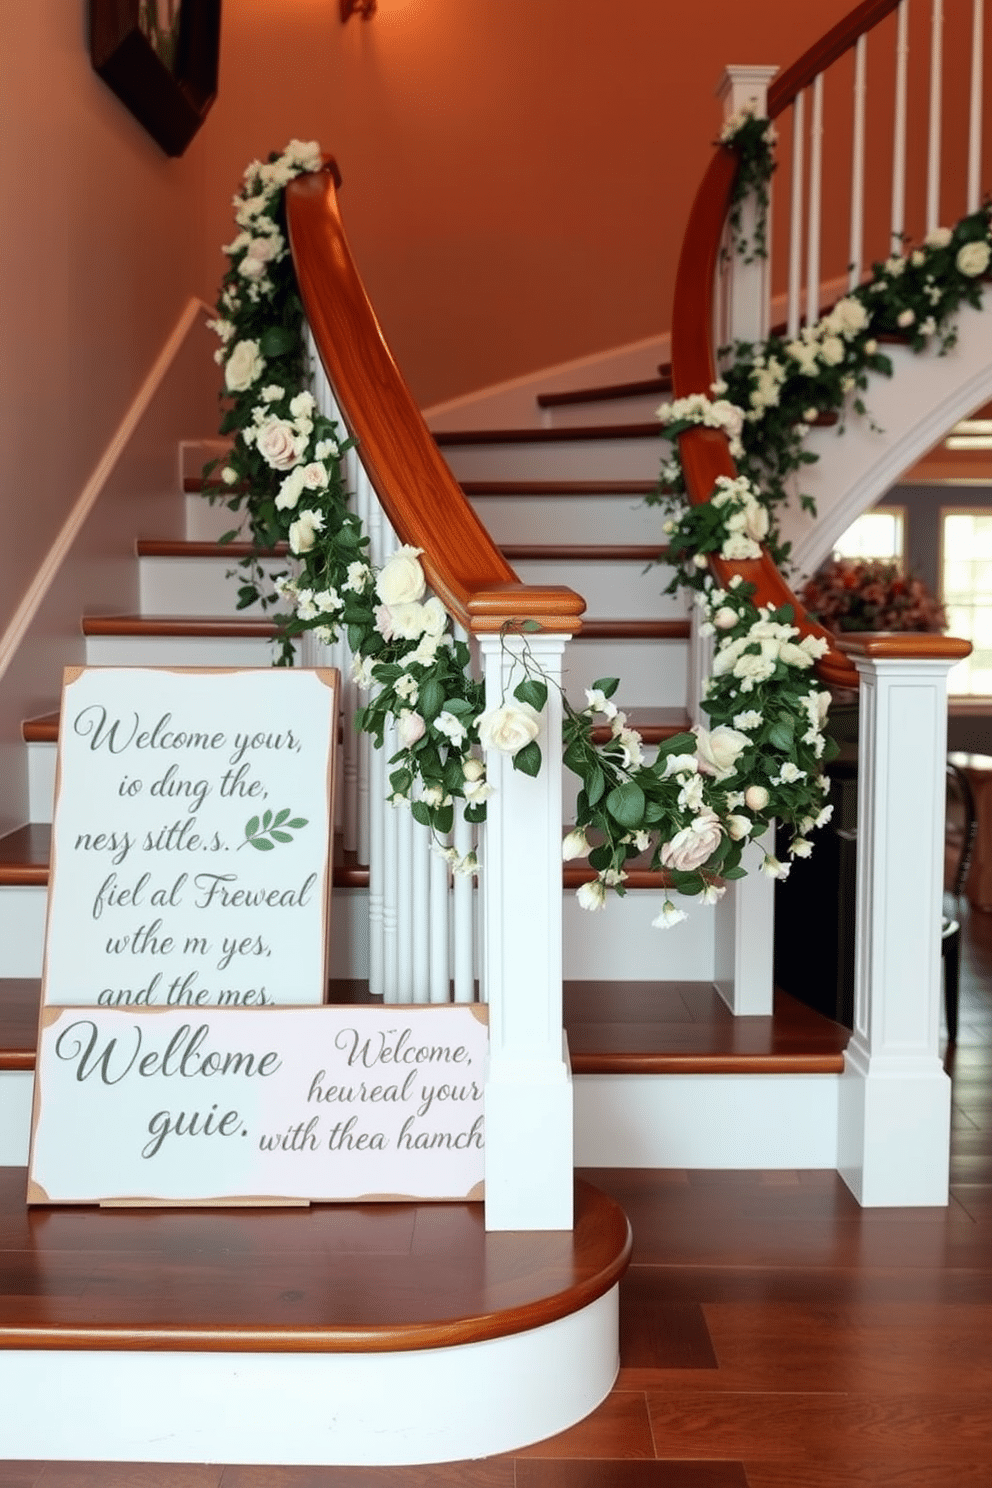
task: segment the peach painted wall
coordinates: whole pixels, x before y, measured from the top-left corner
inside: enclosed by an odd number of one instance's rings
[[[85,0],[35,0],[0,6],[4,85],[0,98],[0,143],[7,208],[0,222],[3,322],[0,349],[4,539],[0,549],[0,632],[191,293],[212,297],[223,265],[218,246],[231,236],[230,197],[246,161],[296,136],[317,138],[340,158],[349,231],[360,267],[416,395],[426,403],[668,328],[675,261],[685,216],[719,116],[712,88],[725,60],[788,62],[847,8],[848,0],[821,0],[816,7],[775,0],[744,8],[737,0],[708,0],[704,25],[699,7],[644,0],[609,7],[600,0],[381,0],[374,20],[339,25],[336,0],[225,0],[219,101],[182,160],[169,160],[89,67]]]
[[[720,116],[713,89],[725,62],[789,63],[851,7],[850,0],[821,0],[814,6],[787,0],[707,0],[706,6],[647,0],[380,0],[375,18],[339,25],[336,0],[226,0],[220,97],[207,127],[208,179],[234,187],[247,158],[279,147],[292,135],[316,139],[338,157],[344,179],[342,204],[354,252],[391,343],[418,399],[425,405],[547,365],[667,330],[676,261],[684,222]],[[226,193],[220,188],[204,209],[209,241],[225,242],[229,223]]]

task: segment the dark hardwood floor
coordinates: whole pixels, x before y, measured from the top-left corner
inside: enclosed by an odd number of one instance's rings
[[[584,1175],[621,1201],[634,1225],[634,1258],[622,1288],[622,1369],[616,1388],[594,1415],[562,1435],[507,1457],[421,1468],[312,1468],[53,1463],[0,1463],[0,1488],[426,1488],[840,1488],[992,1488],[992,915],[972,913],[964,929],[960,1041],[946,1059],[953,1081],[952,1201],[948,1209],[861,1211],[840,1180],[830,1173],[776,1172],[587,1171]]]

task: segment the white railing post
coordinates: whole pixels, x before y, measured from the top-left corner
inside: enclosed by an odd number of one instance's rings
[[[767,335],[770,322],[770,258],[758,259],[748,265],[732,253],[727,265],[726,324],[728,339],[761,340]],[[749,107],[759,117],[767,114],[767,86],[779,70],[777,66],[730,66],[725,69],[715,92],[723,105],[725,118]],[[753,241],[757,210],[752,202],[745,202],[742,209],[742,229],[749,241]],[[771,215],[766,225],[770,252]]]
[[[839,642],[857,666],[860,679],[855,1026],[846,1054],[839,1109],[839,1172],[863,1206],[945,1205],[948,1197],[950,1083],[939,1058],[941,971],[941,923],[948,670],[968,648],[968,644],[934,636],[866,634]]]
[[[550,681],[539,740],[544,765],[536,779],[514,770],[511,757],[493,750],[487,753],[487,779],[494,789],[489,802],[479,891],[483,898],[483,987],[489,1003],[490,1053],[485,1095],[486,1148],[485,1217],[487,1230],[570,1230],[573,1222],[572,1085],[562,1026],[561,704],[560,685],[565,636],[541,633],[530,637],[481,635],[487,709],[512,701],[512,690],[524,677],[518,659],[525,650]]]

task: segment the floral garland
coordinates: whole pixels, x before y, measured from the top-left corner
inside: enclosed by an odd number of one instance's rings
[[[834,632],[871,631],[939,633],[946,623],[945,610],[921,578],[903,575],[897,563],[883,560],[862,560],[840,557],[825,562],[804,586],[801,597],[808,614]]]
[[[807,433],[824,415],[867,414],[863,396],[871,373],[892,376],[892,361],[879,349],[882,338],[905,340],[917,354],[935,347],[942,356],[956,343],[956,315],[964,304],[981,308],[981,281],[992,263],[992,206],[988,202],[951,228],[936,228],[915,248],[874,264],[870,278],[836,303],[831,310],[793,339],[772,335],[762,343],[738,342],[726,350],[721,376],[708,391],[663,405],[657,412],[674,447],[662,467],[658,490],[647,501],[666,508],[670,561],[676,568],[669,592],[681,585],[704,589],[710,552],[731,559],[758,555],[744,550],[743,536],[766,545],[776,565],[787,568],[791,545],[782,542],[776,512],[791,496],[792,477],[819,457],[806,448]],[[677,435],[698,424],[724,429],[739,472],[734,495],[722,502],[723,519],[712,510],[717,500],[690,506],[676,443]],[[720,142],[741,151],[741,179],[764,186],[763,201],[774,165],[768,123],[745,112],[728,121]],[[815,504],[808,495],[799,495],[801,507],[815,515]]]
[[[307,630],[329,644],[343,629],[353,655],[353,677],[369,697],[355,721],[381,747],[391,738],[391,802],[407,804],[457,872],[474,873],[479,864],[445,844],[459,800],[469,821],[484,821],[489,787],[482,751],[493,748],[511,756],[515,768],[535,776],[543,763],[537,739],[549,685],[524,645],[511,698],[486,711],[468,645],[454,637],[441,601],[428,594],[418,549],[404,545],[378,570],[369,561],[368,538],[348,503],[341,458],[350,444],[314,404],[303,338],[303,314],[287,244],[283,189],[296,175],[320,168],[320,147],[293,140],[283,153],[249,165],[234,203],[239,233],[225,250],[230,258],[212,325],[222,342],[215,357],[224,370],[222,433],[233,436],[229,455],[209,468],[208,496],[240,514],[254,546],[238,596],[238,605],[284,606],[277,620],[283,663],[292,662],[294,640]],[[808,675],[825,642],[799,638],[790,607],[757,609],[751,585],[738,583],[699,595],[705,626],[719,637],[704,706],[712,723],[670,739],[648,761],[643,740],[613,701],[619,679],[603,678],[587,691],[582,710],[564,699],[564,761],[581,779],[575,827],[562,844],[565,859],[587,856],[596,877],[579,888],[578,901],[589,910],[602,908],[610,888],[622,894],[630,860],[648,853],[651,867],[667,869],[674,890],[715,902],[727,881],[743,876],[742,849],[775,818],[793,827],[792,856],[809,855],[809,832],[829,819],[822,766],[832,747],[823,730],[828,698]],[[722,503],[711,504],[750,542],[762,524],[757,508],[738,481]],[[259,555],[281,543],[288,544],[293,567],[271,581]],[[664,928],[686,917],[667,895],[654,925]],[[766,852],[763,871],[784,878],[790,867]],[[602,718],[610,724],[610,739],[600,745],[593,733]]]

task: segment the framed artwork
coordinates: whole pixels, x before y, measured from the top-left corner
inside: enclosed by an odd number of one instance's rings
[[[93,68],[169,155],[180,156],[206,117],[217,92],[221,0],[90,0],[90,49]]]

